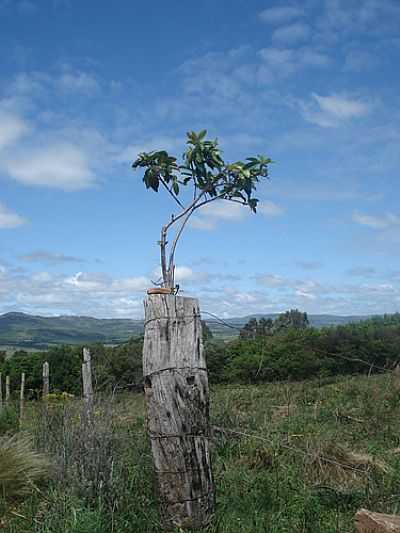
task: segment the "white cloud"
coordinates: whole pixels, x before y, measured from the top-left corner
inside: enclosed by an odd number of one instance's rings
[[[73,287],[82,291],[87,291],[104,290],[112,283],[109,277],[103,274],[93,273],[78,272],[73,275],[66,278],[63,282],[66,286]]]
[[[278,6],[276,7],[268,8],[259,13],[259,18],[264,22],[270,24],[276,24],[283,23],[296,18],[304,16],[304,11],[302,8],[293,6]]]
[[[198,213],[191,219],[189,223],[192,228],[203,230],[214,230],[217,226],[219,222],[237,222],[252,214],[248,206],[242,205],[235,202],[217,200],[199,209]],[[281,216],[285,210],[273,202],[267,200],[258,203],[257,212],[265,216],[272,217]]]
[[[39,148],[28,151],[23,151],[20,155],[15,155],[6,161],[5,166],[9,175],[17,181],[27,185],[52,187],[68,191],[80,190],[89,187],[94,184],[95,177],[90,167],[89,158],[83,149],[68,143],[60,143],[47,146],[41,149]]]
[[[62,73],[60,77],[57,80],[57,85],[62,89],[67,91],[71,91],[82,92],[88,94],[96,93],[100,89],[100,85],[95,77],[85,72],[76,71],[67,71]]]
[[[367,114],[369,110],[368,106],[362,102],[337,95],[325,96],[321,96],[314,93],[313,96],[322,111],[334,115],[340,119],[344,119],[361,116]]]
[[[8,209],[4,204],[0,203],[0,229],[8,229],[15,228],[25,223],[26,221],[24,218]]]
[[[273,202],[271,201],[263,201],[258,204],[257,208],[257,212],[258,212],[264,215],[272,217],[280,216],[284,214],[284,209]]]
[[[244,218],[249,211],[248,207],[237,203],[223,200],[219,201],[218,200],[200,208],[196,215],[190,220],[190,226],[196,229],[205,230],[211,230],[215,229],[219,221],[229,221],[231,222],[238,221]]]
[[[297,42],[306,40],[310,35],[310,28],[307,24],[301,23],[297,23],[289,25],[280,27],[274,31],[272,35],[272,39],[277,42],[287,44],[297,43]]]
[[[366,51],[362,50],[353,50],[348,52],[345,58],[344,70],[347,71],[364,72],[373,68],[377,65],[378,62],[376,57],[372,54]]]
[[[286,279],[279,275],[273,274],[265,274],[263,275],[258,275],[254,278],[256,279],[257,283],[264,285],[268,287],[281,287],[286,285],[287,281]]]
[[[163,149],[174,154],[179,150],[183,151],[183,143],[181,138],[162,136],[157,136],[152,138],[126,146],[117,153],[113,158],[116,162],[123,163],[132,163],[140,153]]]
[[[21,138],[25,135],[30,131],[30,127],[28,123],[17,115],[14,115],[8,112],[2,111],[0,108],[0,150],[4,149],[4,148],[14,144]]]
[[[265,74],[266,78],[273,76],[280,78],[284,78],[307,68],[325,67],[330,61],[329,57],[323,52],[315,48],[307,47],[296,48],[269,47],[259,50],[258,54],[262,60],[261,69]]]
[[[84,259],[77,257],[73,256],[69,256],[62,253],[56,253],[44,250],[36,250],[34,251],[20,256],[20,259],[26,262],[33,263],[37,262],[38,263],[51,264],[74,263],[78,262],[79,263],[84,262]]]
[[[354,212],[352,218],[353,221],[361,225],[367,226],[376,229],[384,229],[400,225],[400,216],[392,213],[386,213],[381,216],[374,216],[361,213],[357,212]]]
[[[329,96],[323,96],[313,93],[311,102],[306,103],[302,101],[300,104],[304,118],[308,121],[323,127],[337,127],[343,122],[353,118],[358,118],[367,115],[370,111],[370,106],[365,102],[347,97],[343,95],[338,95],[334,94]]]
[[[151,283],[149,279],[143,276],[137,277],[131,277],[119,279],[112,282],[111,288],[119,291],[140,292],[145,290],[151,286]]]

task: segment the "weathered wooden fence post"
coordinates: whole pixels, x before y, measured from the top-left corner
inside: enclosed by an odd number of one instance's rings
[[[25,374],[23,371],[21,374],[20,397],[20,425],[22,424],[24,413],[24,401],[25,381]]]
[[[49,364],[48,362],[44,362],[42,372],[43,383],[42,394],[42,399],[46,399],[49,393]]]
[[[202,330],[198,300],[169,294],[150,294],[145,301],[145,332],[143,354],[144,379],[148,429],[158,484],[162,520],[165,529],[184,528],[199,528],[209,525],[214,512],[214,487],[211,466],[209,444],[210,429],[209,424],[209,401],[208,378],[202,340]]]
[[[0,373],[0,412],[3,408],[3,390],[2,377],[2,373]]]
[[[86,348],[83,348],[83,356],[82,373],[83,393],[84,399],[86,406],[86,411],[89,416],[91,412],[93,404],[93,391],[92,380],[91,361],[91,357],[90,350]]]
[[[5,399],[6,407],[9,403],[10,397],[10,376],[8,375],[6,375],[6,381],[5,388],[6,386],[5,395]]]

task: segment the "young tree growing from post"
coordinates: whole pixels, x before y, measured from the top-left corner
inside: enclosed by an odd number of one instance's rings
[[[158,484],[162,518],[165,529],[205,527],[211,522],[214,511],[215,493],[210,459],[209,396],[206,364],[203,350],[202,327],[199,306],[197,299],[178,296],[175,281],[175,254],[178,242],[190,218],[197,210],[216,201],[236,202],[256,212],[258,200],[254,196],[257,183],[268,176],[268,166],[272,161],[264,156],[250,157],[243,161],[228,163],[224,161],[217,140],[207,140],[204,130],[199,133],[189,132],[187,136],[187,148],[179,165],[176,157],[163,150],[140,154],[132,166],[144,169],[143,180],[147,188],[157,192],[163,188],[179,208],[162,227],[159,241],[161,274],[160,289],[149,290],[145,305],[145,333],[143,353],[143,366],[148,427]]]
[[[238,203],[249,207],[255,214],[258,201],[253,195],[260,178],[268,178],[268,167],[272,160],[261,155],[254,157],[250,157],[243,161],[228,163],[224,161],[217,140],[206,140],[207,131],[203,129],[200,133],[190,132],[186,135],[188,147],[184,153],[182,164],[178,164],[177,159],[164,150],[140,154],[132,166],[145,169],[143,180],[147,189],[151,189],[156,192],[161,188],[165,189],[180,209],[171,216],[171,220],[162,226],[159,244],[160,248],[160,258],[163,287],[173,290],[175,286],[174,274],[175,270],[175,253],[178,242],[187,223],[192,215],[199,209],[218,200],[222,200]],[[169,246],[168,235],[175,227],[176,231]],[[191,193],[185,195],[181,193],[189,188]]]

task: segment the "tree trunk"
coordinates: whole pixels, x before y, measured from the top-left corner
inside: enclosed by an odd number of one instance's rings
[[[202,342],[202,329],[198,301],[192,298],[161,294],[151,294],[145,300],[145,333],[143,353],[143,362],[148,431],[150,438],[154,464],[157,477],[162,520],[165,529],[206,527],[210,522],[214,511],[214,487],[211,468],[209,445],[209,397],[207,372]]]
[[[42,377],[43,375],[43,380],[42,399],[46,399],[49,393],[49,364],[50,363],[46,362],[43,365],[43,370]]]

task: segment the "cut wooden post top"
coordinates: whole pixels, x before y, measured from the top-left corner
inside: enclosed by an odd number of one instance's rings
[[[143,356],[143,370],[145,376],[167,370],[189,369],[206,370],[206,365],[202,339],[202,326],[198,299],[180,296],[155,294],[147,296],[145,300],[145,330]]]
[[[196,317],[200,318],[199,302],[197,298],[182,296],[178,296],[171,294],[148,294],[144,302],[146,314],[146,319],[145,326],[148,325],[150,320],[161,319],[169,319],[173,318],[184,319],[192,319]]]

